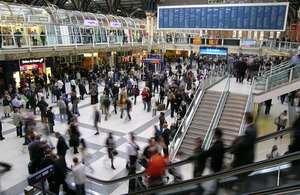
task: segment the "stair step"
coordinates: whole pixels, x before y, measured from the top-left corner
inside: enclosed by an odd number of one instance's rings
[[[197,129],[199,130],[193,129],[189,129],[186,135],[195,136],[192,138],[196,139],[194,138],[201,137],[205,137],[205,136],[207,132],[208,131]]]
[[[233,131],[239,131],[240,127],[234,127],[231,125],[223,124],[219,124],[218,127],[222,129],[231,129]]]
[[[233,121],[225,120],[221,118],[221,121],[220,119],[219,124],[232,125],[230,126],[236,127],[240,127],[241,123],[237,121]]]
[[[187,133],[197,134],[199,132],[204,132],[202,133],[206,134],[208,128],[198,127],[196,127],[190,126]]]

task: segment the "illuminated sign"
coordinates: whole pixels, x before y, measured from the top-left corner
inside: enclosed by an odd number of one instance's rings
[[[117,22],[110,22],[110,26],[113,27],[121,27],[121,23]]]
[[[140,25],[141,30],[142,29],[146,29],[146,26],[144,25]]]
[[[24,59],[20,60],[21,65],[32,64],[39,63],[43,63],[44,62],[44,58],[40,58],[38,59]]]
[[[45,16],[30,15],[28,15],[28,22],[36,22],[49,23],[49,18]]]
[[[228,51],[227,48],[214,48],[204,47],[200,47],[200,54],[216,55],[227,55]]]
[[[297,29],[297,24],[292,24],[291,27],[291,31],[296,31]]]
[[[98,20],[85,20],[84,23],[84,25],[90,25],[97,26],[98,24]]]

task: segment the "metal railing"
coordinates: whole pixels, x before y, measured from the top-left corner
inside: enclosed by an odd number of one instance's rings
[[[274,74],[288,68],[289,61],[286,61],[282,63],[271,67],[271,69],[264,72],[262,76],[266,76]]]
[[[238,175],[239,174],[246,173],[254,170],[261,169],[276,165],[280,165],[280,164],[300,159],[300,152],[296,152],[294,153],[288,154],[286,155],[271,159],[272,160],[265,160],[250,164],[231,169],[216,173],[206,175],[198,178],[186,180],[182,182],[173,184],[171,185],[167,185],[160,187],[153,188],[146,190],[141,191],[132,193],[130,193],[130,195],[141,194],[145,195],[146,194],[151,194],[159,192],[165,192],[171,190],[177,189],[182,190],[181,188],[205,182],[219,179]],[[279,175],[280,173],[280,167],[278,173]]]
[[[90,45],[94,47],[102,45],[111,46],[109,45],[133,46],[134,44],[149,45],[171,44],[173,45],[178,44],[182,44],[208,46],[235,46],[241,48],[249,48],[260,49],[266,46],[263,43],[267,43],[271,46],[265,48],[272,49],[278,51],[297,51],[299,43],[289,42],[282,42],[278,45],[276,41],[266,40],[262,41],[263,44],[258,44],[259,40],[247,39],[214,38],[191,37],[157,36],[142,36],[133,34],[131,35],[120,35],[102,34],[94,35],[96,34],[74,35],[75,34],[67,35],[38,35],[16,34],[0,34],[0,38],[2,39],[1,49],[29,48],[30,50],[36,47],[42,47],[46,46],[55,48],[59,46],[74,46],[75,48],[79,46]]]
[[[172,162],[174,158],[177,153],[184,138],[197,110],[205,92],[205,90],[217,82],[224,78],[224,71],[220,68],[219,68],[215,71],[215,75],[213,75],[213,72],[209,72],[210,76],[208,77],[204,77],[204,78],[201,83],[201,87],[199,87],[195,94],[194,98],[188,108],[186,114],[173,139],[170,145],[170,156],[169,158]]]
[[[253,82],[254,90],[255,94],[263,93],[283,85],[285,84],[289,84],[300,79],[300,64],[299,62],[296,66],[283,70],[282,71],[275,74],[270,75],[262,78],[254,83]]]

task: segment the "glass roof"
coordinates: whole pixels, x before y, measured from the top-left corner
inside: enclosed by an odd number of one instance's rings
[[[84,25],[84,20],[98,20],[99,24],[97,25],[103,27],[110,28],[110,22],[116,22],[121,23],[121,28],[127,28],[140,29],[140,25],[146,25],[146,20],[135,19],[118,16],[110,15],[96,14],[88,12],[83,12],[67,10],[59,9],[53,6],[43,7],[37,7],[26,5],[9,4],[4,2],[0,2],[0,19],[4,21],[9,21],[22,22],[27,21],[29,15],[50,16],[50,22],[61,24],[72,25]]]

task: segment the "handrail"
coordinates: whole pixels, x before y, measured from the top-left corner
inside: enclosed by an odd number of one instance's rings
[[[209,126],[203,142],[204,142],[204,150],[208,150],[210,146],[212,139],[213,129],[215,128],[216,124],[215,124],[218,119],[219,121],[219,117],[217,117],[218,113],[219,113],[223,110],[224,104],[221,103],[223,102],[225,95],[225,90],[227,94],[228,90],[229,92],[230,82],[230,75],[228,75],[227,80],[225,84],[219,100],[218,102],[213,116],[211,122]]]
[[[289,61],[285,61],[281,63],[271,67],[271,69],[265,72],[264,73],[262,76],[265,76],[269,74],[272,74],[273,71],[277,71],[288,67],[285,66],[289,63]]]
[[[296,65],[292,67],[290,67],[280,72],[267,76],[267,78],[273,77],[283,73],[284,72],[286,72],[294,68],[299,66],[300,64],[300,62],[298,62],[297,65]]]
[[[183,187],[196,184],[227,177],[234,176],[238,174],[244,173],[258,169],[279,164],[281,163],[288,162],[300,159],[300,151],[296,152],[282,156],[257,162],[250,164],[231,169],[216,173],[206,175],[198,178],[186,180],[179,183],[157,187],[146,190],[141,191],[132,193],[128,193],[131,195],[140,194],[151,194],[153,193],[166,191]]]

